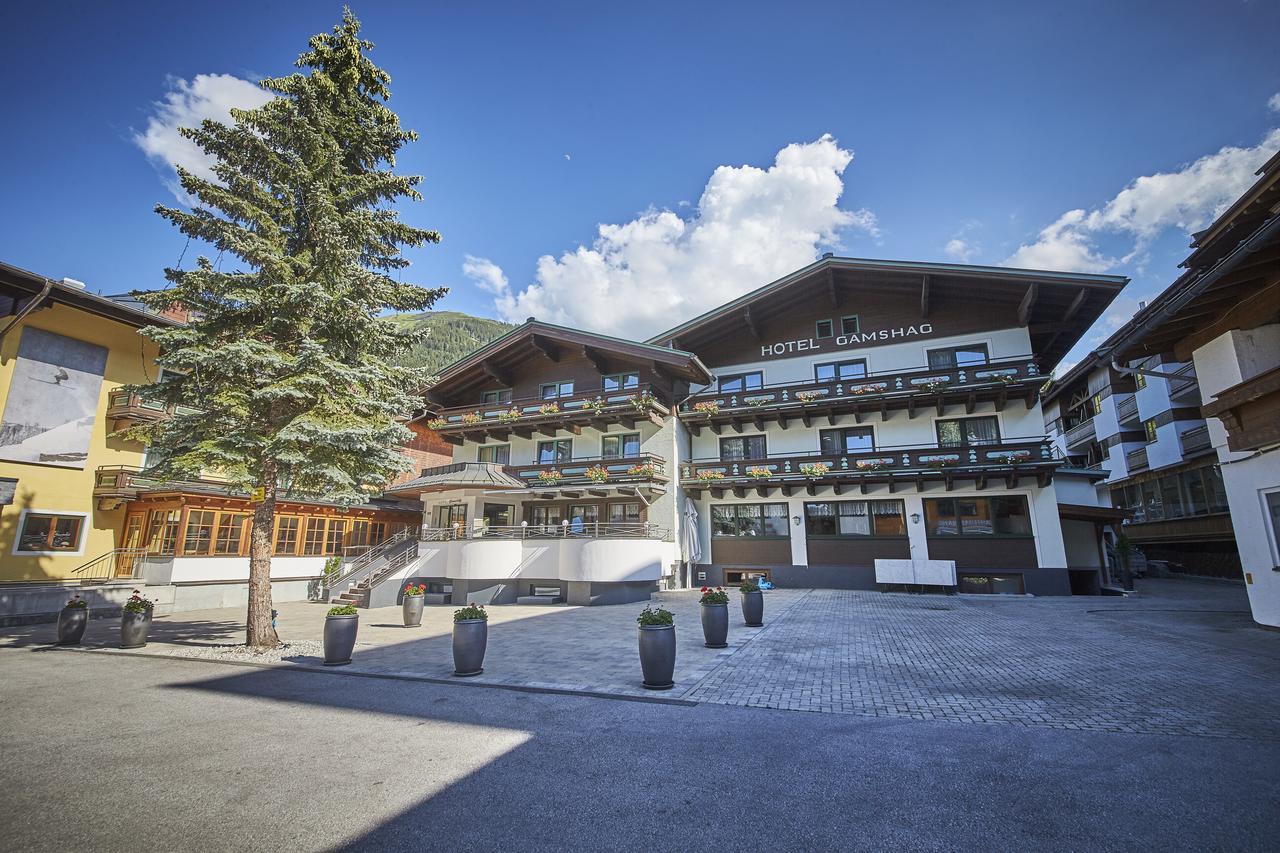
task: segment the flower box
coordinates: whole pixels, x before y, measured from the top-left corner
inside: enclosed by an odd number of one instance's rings
[[[544,484],[555,484],[560,482],[563,478],[563,474],[557,470],[551,469],[538,472],[537,477],[538,481]]]
[[[803,403],[811,402],[822,396],[819,392],[813,391],[800,391],[795,394],[795,399]]]
[[[448,424],[447,420],[443,418],[432,418],[426,422],[427,429],[438,430],[447,426]]]
[[[594,483],[603,483],[609,479],[609,473],[607,469],[600,465],[593,465],[584,472],[587,479]]]
[[[519,419],[521,416],[521,412],[516,408],[514,407],[509,410],[501,413],[498,416],[499,422],[505,423],[509,423]]]
[[[638,411],[642,413],[648,412],[656,408],[657,404],[656,398],[649,391],[644,391],[637,395],[631,396],[630,401],[631,405]]]
[[[696,473],[696,479],[703,481],[723,480],[725,475],[722,472],[713,470],[701,470]]]
[[[462,415],[461,420],[462,424],[467,425],[474,425],[480,423],[483,418],[479,411],[467,413]]]
[[[705,415],[709,417],[719,412],[720,407],[717,401],[702,401],[694,404],[693,409],[694,412]]]
[[[552,415],[560,413],[560,408],[557,403],[551,402],[542,405],[539,409],[540,414],[545,415]]]
[[[773,476],[773,472],[770,468],[762,466],[753,466],[746,470],[747,475],[756,479],[761,479]]]
[[[656,467],[650,463],[641,463],[631,467],[626,472],[628,476],[648,479],[652,479],[656,473]]]
[[[803,464],[799,466],[799,470],[802,475],[809,478],[816,478],[824,476],[830,472],[830,466],[825,463],[813,463],[811,464]]]

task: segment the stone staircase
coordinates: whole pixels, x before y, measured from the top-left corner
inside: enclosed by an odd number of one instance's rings
[[[366,553],[345,576],[354,579],[343,592],[330,598],[330,604],[342,606],[349,605],[361,608],[368,608],[372,591],[376,586],[417,559],[419,553],[417,540],[409,536],[401,535],[388,540],[372,552]]]

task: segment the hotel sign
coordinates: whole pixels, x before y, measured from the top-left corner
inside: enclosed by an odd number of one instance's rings
[[[840,349],[869,344],[876,344],[901,338],[908,338],[933,334],[933,326],[929,322],[923,324],[842,335],[823,340],[836,349]],[[823,349],[823,343],[813,337],[761,345],[761,357],[778,357]]]

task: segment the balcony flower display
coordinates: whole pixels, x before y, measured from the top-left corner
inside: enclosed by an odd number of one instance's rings
[[[873,471],[880,470],[886,467],[886,462],[882,459],[863,459],[855,462],[855,469],[862,471]]]
[[[945,390],[950,384],[948,380],[942,379],[937,379],[923,383],[922,388],[929,393],[938,393]]]
[[[593,465],[584,472],[587,479],[594,483],[603,483],[609,479],[609,473],[606,468],[600,465]]]
[[[647,479],[652,479],[656,473],[656,467],[651,463],[639,463],[628,469],[626,473],[629,477],[635,477]]]
[[[461,416],[461,422],[465,425],[472,425],[480,423],[482,419],[482,416],[478,410],[474,412],[466,413]]]
[[[959,460],[951,457],[933,456],[922,460],[926,466],[931,468],[940,469],[952,466]]]
[[[600,414],[609,405],[599,396],[591,400],[584,401],[584,408],[598,414]]]
[[[710,417],[719,412],[720,408],[718,402],[714,401],[701,401],[694,404],[693,409],[694,412]]]
[[[773,472],[770,468],[762,466],[753,466],[746,470],[747,475],[753,478],[760,479],[766,478],[772,476]]]
[[[799,470],[802,475],[808,478],[818,478],[824,476],[830,472],[830,466],[826,463],[821,463],[803,464],[799,466]]]
[[[539,412],[543,415],[552,415],[560,413],[560,408],[557,402],[548,402],[539,407]]]
[[[701,470],[696,473],[696,479],[703,481],[712,481],[725,479],[723,472],[708,469],[706,470]]]
[[[822,396],[818,391],[800,391],[795,394],[795,399],[803,403],[811,402]]]
[[[538,481],[547,485],[553,485],[559,483],[563,478],[563,474],[559,471],[555,469],[549,469],[538,472],[537,477]]]
[[[871,383],[850,387],[849,392],[854,395],[861,395],[875,393],[880,393],[888,389],[888,383]]]
[[[503,412],[498,415],[498,420],[503,423],[509,423],[519,419],[521,414],[518,408],[513,407],[507,411]]]
[[[631,404],[638,412],[646,413],[656,408],[657,404],[656,398],[649,391],[645,391],[633,396],[629,399]]]
[[[446,419],[442,418],[432,418],[426,422],[427,429],[438,430],[446,427],[448,423]]]
[[[1001,382],[1005,384],[1012,384],[1018,381],[1019,377],[1015,374],[1003,373],[1005,374],[999,374],[996,378]]]
[[[1014,465],[1031,460],[1031,452],[1027,450],[1019,450],[1017,451],[1010,451],[993,453],[989,454],[988,458],[994,461]]]
[[[768,402],[768,398],[759,396],[756,397],[744,398],[744,402],[748,405],[754,407],[759,407]]]

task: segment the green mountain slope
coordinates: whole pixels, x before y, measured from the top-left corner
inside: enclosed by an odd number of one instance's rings
[[[393,319],[398,323],[413,328],[426,328],[429,332],[428,337],[403,358],[403,365],[424,368],[432,374],[513,328],[510,324],[491,319],[476,317],[459,312],[445,311],[396,315]]]

